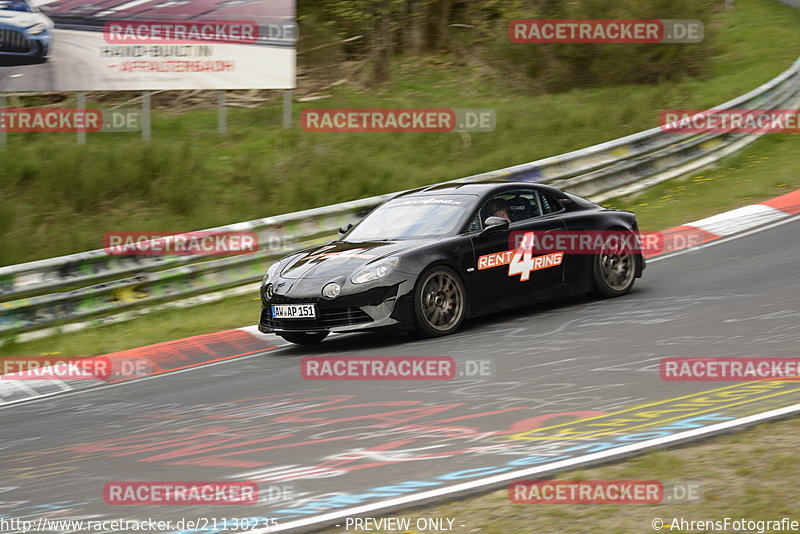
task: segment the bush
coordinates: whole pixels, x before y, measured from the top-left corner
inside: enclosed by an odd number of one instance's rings
[[[706,25],[705,39],[700,44],[528,44],[512,43],[507,39],[487,39],[486,51],[490,59],[509,79],[516,80],[519,85],[527,84],[529,92],[561,92],[576,88],[637,84],[651,84],[679,80],[685,77],[703,77],[707,75],[713,51],[713,29],[708,25],[719,4],[712,0],[585,0],[565,1],[531,0],[520,4],[515,4],[494,12],[485,14],[493,29],[492,34],[506,35],[509,20],[535,18],[558,19],[699,19]]]

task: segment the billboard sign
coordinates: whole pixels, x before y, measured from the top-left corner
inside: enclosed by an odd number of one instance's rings
[[[73,0],[0,0],[0,91],[72,91],[222,89],[289,89],[295,87],[295,70],[297,29],[295,0],[97,0],[93,2],[80,2]]]

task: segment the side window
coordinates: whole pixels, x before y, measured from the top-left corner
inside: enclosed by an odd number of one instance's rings
[[[480,214],[476,214],[474,218],[471,221],[467,228],[466,232],[476,232],[482,230],[482,223],[480,218]]]
[[[518,191],[509,191],[498,194],[491,198],[481,209],[479,213],[481,222],[491,216],[496,216],[505,218],[512,223],[540,216],[542,212],[540,203],[537,197],[537,192],[533,190],[520,190]]]
[[[537,201],[537,195],[535,191],[526,191],[514,192],[512,197],[508,201],[509,208],[512,222],[520,221],[540,216],[542,213],[539,205]]]
[[[537,192],[537,197],[540,207],[542,216],[543,215],[559,211],[563,208],[559,204],[552,199],[546,194],[541,192]]]
[[[495,216],[505,218],[512,223],[544,215],[561,210],[561,206],[544,194],[531,189],[507,191],[496,195],[485,203],[467,227],[467,232],[480,231],[483,227],[483,223],[488,217]]]

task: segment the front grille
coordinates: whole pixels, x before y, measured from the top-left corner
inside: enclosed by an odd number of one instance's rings
[[[321,310],[317,307],[317,318],[313,320],[303,319],[274,319],[271,315],[271,307],[268,306],[262,310],[261,324],[269,328],[277,328],[287,330],[309,331],[310,330],[322,330],[334,328],[368,323],[373,320],[369,315],[359,308],[354,307],[340,308],[334,308],[326,310]]]
[[[30,42],[22,32],[10,29],[0,29],[0,52],[21,53],[29,52],[31,48]]]

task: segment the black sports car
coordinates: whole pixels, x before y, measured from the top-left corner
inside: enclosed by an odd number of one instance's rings
[[[644,269],[644,257],[631,249],[604,249],[593,254],[557,252],[534,257],[531,248],[518,248],[516,236],[544,235],[550,232],[615,232],[639,234],[635,215],[628,211],[608,209],[550,186],[526,183],[484,182],[438,185],[403,193],[374,209],[357,224],[341,228],[339,240],[285,257],[270,267],[261,284],[262,312],[258,329],[265,333],[276,333],[292,343],[305,344],[318,343],[330,333],[375,329],[413,330],[428,337],[455,333],[464,319],[521,305],[566,292],[591,292],[606,298],[626,294]]]

